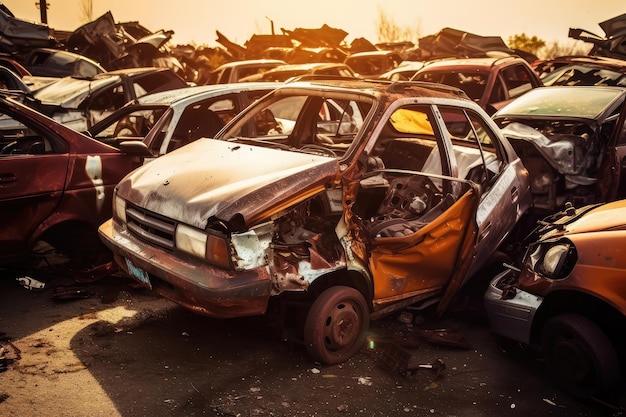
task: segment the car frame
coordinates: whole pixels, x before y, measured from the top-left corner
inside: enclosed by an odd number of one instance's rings
[[[279,313],[290,339],[304,344],[313,359],[330,365],[346,361],[361,349],[370,320],[380,318],[413,303],[436,303],[440,314],[448,308],[466,282],[491,262],[493,254],[531,203],[526,169],[488,115],[459,89],[437,84],[345,79],[286,83],[242,111],[212,139],[201,139],[155,160],[130,174],[117,186],[112,218],[100,227],[101,240],[114,252],[119,266],[141,284],[195,312],[218,318]]]

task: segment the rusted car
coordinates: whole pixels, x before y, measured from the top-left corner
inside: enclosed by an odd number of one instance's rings
[[[5,265],[27,259],[37,241],[45,241],[71,258],[72,267],[88,272],[95,267],[109,268],[113,257],[100,242],[96,228],[111,215],[111,209],[113,188],[121,178],[141,163],[140,158],[122,154],[119,150],[92,139],[54,121],[12,99],[7,93],[0,93],[0,115],[21,127],[10,130],[0,130],[0,264]]]
[[[100,226],[101,238],[114,253],[119,266],[145,286],[195,312],[218,318],[279,313],[288,338],[303,343],[313,359],[326,364],[342,363],[360,350],[370,321],[415,303],[436,303],[441,313],[448,307],[466,281],[491,262],[492,254],[530,205],[528,175],[512,148],[486,113],[459,89],[441,85],[411,82],[395,83],[350,79],[288,83],[276,89],[240,113],[213,139],[199,139],[134,171],[117,185],[112,219]]]
[[[447,58],[426,62],[423,67],[414,74],[411,80],[441,83],[453,86],[461,89],[491,115],[508,103],[531,90],[543,85],[537,74],[526,60],[517,56],[503,56],[495,58],[491,57],[467,58]]]
[[[626,200],[586,206],[578,209],[570,207],[551,216],[542,223],[520,264],[511,266],[494,278],[485,294],[485,309],[493,331],[502,336],[541,350],[551,372],[560,386],[572,395],[586,399],[595,398],[611,403],[619,397],[619,385],[626,356],[626,338],[623,331],[626,325]]]
[[[398,67],[403,60],[399,53],[393,51],[375,50],[377,51],[359,52],[350,54],[343,62],[362,78],[377,78],[383,74]]]
[[[579,207],[590,203],[611,201],[626,197],[626,88],[603,86],[558,86],[535,89],[520,97],[496,113],[492,118],[501,128],[530,173],[534,218],[538,219],[562,209],[567,202]]]

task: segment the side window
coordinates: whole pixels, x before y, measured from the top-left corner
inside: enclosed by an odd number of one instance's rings
[[[457,178],[468,179],[481,184],[488,182],[499,173],[503,162],[496,147],[497,141],[492,131],[478,114],[459,108],[443,107],[439,109],[452,142],[458,171]]]
[[[235,102],[235,98],[229,97],[210,102],[207,101],[208,109],[218,115],[222,121],[222,125],[226,123],[232,119],[237,113]]]
[[[223,71],[220,75],[218,80],[217,80],[219,84],[229,83],[231,75],[231,74],[233,70],[232,68],[227,68],[223,70]]]
[[[517,64],[504,69],[502,72],[502,76],[510,98],[515,98],[525,93],[533,88],[532,80],[530,72],[531,70],[520,64]]]
[[[168,148],[168,152],[192,142],[203,137],[212,137],[224,126],[224,122],[220,117],[217,112],[210,108],[215,104],[210,101],[204,101],[188,106],[183,112],[172,135]],[[222,104],[225,105],[231,100],[222,100]]]
[[[438,150],[438,134],[432,123],[433,118],[430,109],[425,106],[411,106],[398,109],[392,113],[385,125],[371,153],[371,161],[367,162],[374,168],[382,167],[389,169],[407,170],[438,174],[443,174],[442,165],[442,156]]]
[[[59,139],[45,134],[41,134],[36,130],[31,128],[8,114],[0,113],[0,117],[3,121],[3,125],[10,126],[10,129],[4,130],[0,130],[0,158],[30,155],[38,155],[60,153],[66,152],[67,145]]]
[[[126,102],[125,94],[123,85],[117,85],[106,89],[95,96],[94,96],[89,105],[89,110],[98,112],[113,111],[122,107]]]

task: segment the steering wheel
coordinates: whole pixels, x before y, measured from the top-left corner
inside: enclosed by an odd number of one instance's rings
[[[337,154],[331,149],[327,148],[326,147],[314,144],[306,144],[299,148],[304,151],[309,150],[315,151],[315,152],[330,156],[334,158],[337,158]]]
[[[18,142],[17,141],[13,141],[4,146],[0,152],[0,154],[9,154],[13,152],[13,151],[17,149]]]

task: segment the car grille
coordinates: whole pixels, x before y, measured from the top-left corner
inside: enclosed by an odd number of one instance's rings
[[[174,251],[174,236],[176,224],[174,220],[161,216],[136,206],[127,206],[126,211],[127,227],[130,233],[139,239],[144,241],[161,247],[169,251]]]

